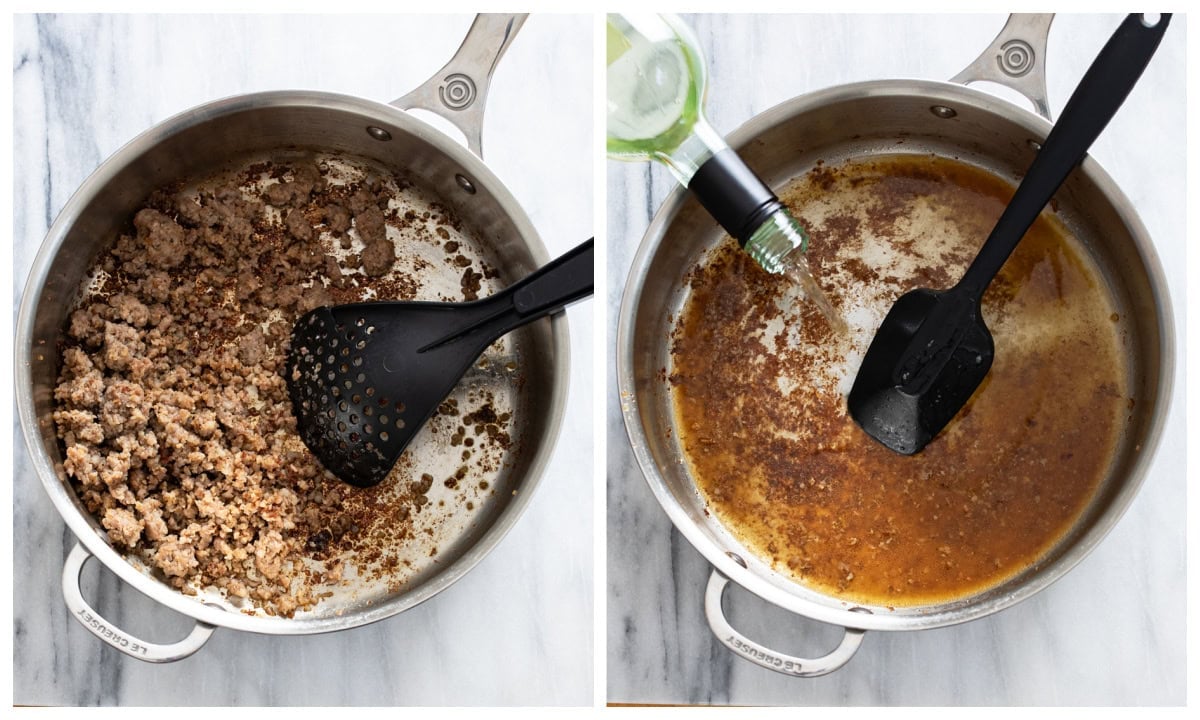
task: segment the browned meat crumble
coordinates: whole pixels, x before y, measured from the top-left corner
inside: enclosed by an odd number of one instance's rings
[[[314,159],[287,163],[259,163],[197,183],[198,190],[166,189],[155,194],[133,218],[132,225],[96,263],[95,274],[68,322],[54,416],[73,487],[117,547],[137,555],[183,593],[211,586],[268,613],[289,616],[319,601],[323,583],[336,581],[341,571],[337,553],[350,548],[363,553],[377,527],[386,527],[390,537],[403,536],[407,519],[426,505],[430,483],[414,477],[383,507],[381,491],[352,488],[327,475],[296,434],[282,369],[293,322],[304,312],[325,304],[376,298],[412,299],[418,281],[389,274],[397,255],[386,228],[437,222],[428,243],[440,249],[447,226],[458,228],[453,216],[397,212],[391,202],[405,181],[364,175],[361,181],[333,184]],[[462,291],[473,297],[479,284],[472,280]]]

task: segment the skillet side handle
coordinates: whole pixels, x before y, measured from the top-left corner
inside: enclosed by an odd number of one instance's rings
[[[714,568],[708,583],[705,596],[705,610],[710,628],[717,639],[739,656],[764,668],[795,677],[816,677],[828,674],[839,669],[849,661],[860,647],[865,630],[844,627],[845,634],[838,647],[825,656],[811,659],[792,656],[774,651],[748,638],[733,628],[724,615],[722,608],[722,598],[729,579]]]
[[[69,555],[64,565],[62,580],[65,603],[75,619],[86,629],[98,638],[121,652],[142,661],[153,663],[167,663],[183,659],[197,652],[207,641],[215,629],[213,625],[198,621],[189,635],[178,642],[165,645],[146,642],[134,637],[103,618],[84,600],[80,587],[80,574],[87,561],[93,557],[82,545],[77,543]]]
[[[477,15],[460,47],[446,65],[418,88],[389,103],[403,110],[420,109],[437,114],[454,124],[466,137],[469,149],[482,159],[482,124],[487,95],[494,69],[526,19],[528,14],[484,14]]]
[[[989,81],[1003,85],[1020,93],[1032,103],[1037,113],[1047,120],[1053,122],[1047,98],[1045,60],[1048,35],[1054,14],[1012,14],[995,39],[974,61],[949,81],[966,85],[978,81]]]

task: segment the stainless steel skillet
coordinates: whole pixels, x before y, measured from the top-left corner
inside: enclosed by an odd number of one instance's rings
[[[523,332],[510,346],[525,379],[519,391],[506,391],[519,416],[520,440],[493,484],[494,492],[479,500],[471,518],[451,517],[438,541],[440,559],[395,582],[361,583],[290,619],[238,611],[216,595],[184,596],[114,549],[97,523],[78,503],[62,473],[61,454],[49,416],[58,363],[55,350],[87,265],[128,221],[131,214],[153,189],[182,178],[195,177],[242,157],[316,152],[403,172],[419,190],[416,200],[434,199],[453,210],[467,229],[474,249],[501,271],[501,285],[542,265],[549,258],[530,221],[506,187],[475,154],[398,108],[422,107],[447,117],[464,132],[473,151],[479,152],[482,109],[492,71],[522,23],[524,16],[480,16],[454,58],[425,85],[390,105],[342,95],[302,91],[256,93],[208,103],[170,118],[119,149],[83,184],[56,219],[33,264],[17,321],[17,405],[34,467],[51,499],[80,542],[64,570],[64,589],[73,615],[102,640],[133,656],[158,662],[178,659],[196,651],[216,626],[273,634],[305,634],[344,629],[385,618],[429,598],[459,578],[496,545],[526,507],[552,449],[561,419],[568,379],[565,319],[543,321]],[[184,642],[166,645],[144,642],[114,627],[86,604],[77,587],[80,568],[93,555],[143,594],[197,620],[197,629]]]
[[[681,458],[668,387],[658,379],[659,368],[670,366],[670,320],[686,301],[684,275],[722,235],[682,191],[671,195],[655,217],[635,258],[622,302],[617,339],[617,375],[626,427],[636,456],[649,485],[673,523],[715,568],[706,597],[708,620],[718,638],[737,653],[764,666],[795,675],[817,675],[837,669],[856,651],[864,630],[906,630],[939,627],[982,617],[1025,599],[1051,583],[1080,561],[1116,522],[1138,490],[1165,420],[1173,369],[1174,337],[1165,280],[1149,237],[1128,200],[1096,162],[1088,158],[1058,194],[1058,213],[1101,269],[1128,321],[1124,328],[1134,361],[1130,380],[1140,401],[1102,489],[1076,525],[1039,565],[988,592],[956,602],[916,608],[861,607],[798,585],[751,555],[707,512]],[[803,95],[764,112],[733,133],[730,139],[756,171],[776,190],[817,164],[903,152],[931,153],[960,159],[1006,178],[1017,178],[1050,128],[1042,63],[1050,16],[1015,16],[992,44],[955,82],[892,80],[840,86]],[[826,658],[792,658],[741,635],[725,619],[720,596],[729,579],[787,610],[848,628],[842,647]],[[1042,112],[1041,117],[961,84],[983,79],[1000,82],[1027,95]]]

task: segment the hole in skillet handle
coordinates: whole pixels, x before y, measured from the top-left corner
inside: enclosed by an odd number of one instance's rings
[[[411,108],[404,111],[408,114],[433,127],[462,147],[470,149],[467,136],[456,124],[436,113],[420,108]],[[466,193],[470,195],[476,194],[477,190],[475,185],[471,179],[462,173],[456,173],[454,177],[456,184]],[[367,127],[367,133],[377,140],[391,140],[391,135],[387,131],[376,127]],[[383,133],[387,137],[380,137],[375,131]]]
[[[404,112],[430,126],[464,148],[469,148],[468,138],[464,132],[453,122],[437,113],[429,111],[419,107],[405,109]]]

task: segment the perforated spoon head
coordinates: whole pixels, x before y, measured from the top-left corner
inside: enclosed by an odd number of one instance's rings
[[[319,308],[304,315],[294,324],[289,354],[284,371],[299,435],[326,468],[348,483],[367,488],[384,480],[411,440],[491,342],[518,327],[561,310],[568,304],[592,294],[594,281],[594,241],[590,239],[515,284],[487,298],[466,303],[422,302],[369,302]]]
[[[407,391],[398,385],[399,376],[387,369],[377,347],[380,328],[368,306],[323,307],[306,314],[295,325],[285,371],[299,435],[327,469],[346,482],[362,487],[374,486],[385,478],[426,417],[435,409],[442,396],[435,399],[417,385]],[[397,358],[393,365],[400,368],[402,358]]]

